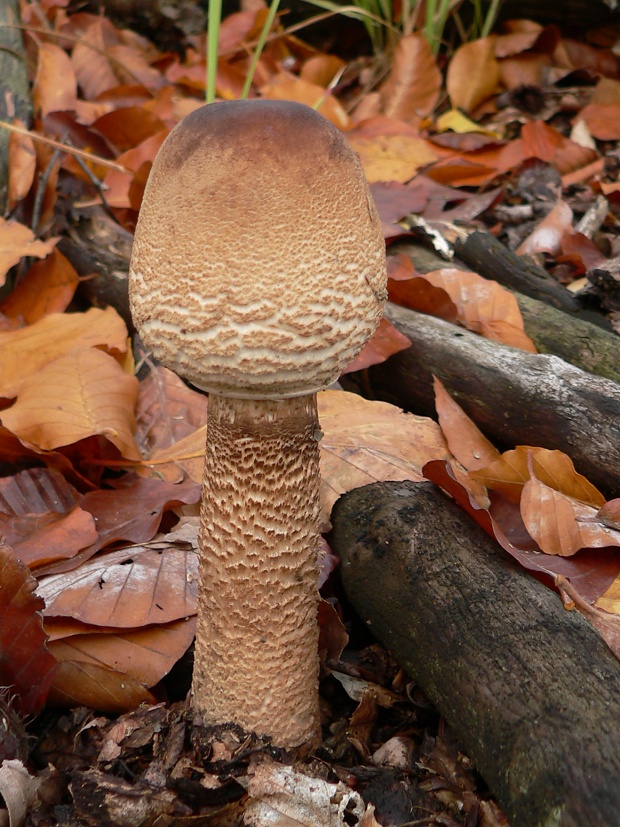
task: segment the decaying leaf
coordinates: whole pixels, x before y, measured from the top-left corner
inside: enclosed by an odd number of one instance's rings
[[[43,600],[35,594],[36,583],[25,564],[18,560],[10,548],[4,545],[0,549],[0,686],[9,687],[15,698],[15,704],[24,714],[37,714],[44,705],[57,663],[46,647],[46,636],[43,629],[42,618]]]
[[[249,827],[343,827],[361,818],[365,810],[365,806],[360,796],[341,782],[334,784],[308,776],[289,767],[265,760],[256,766],[248,787],[248,801],[245,811],[245,824]]]
[[[321,443],[322,506],[324,518],[328,516],[335,501],[345,492],[372,482],[391,480],[422,480],[422,467],[428,460],[447,457],[449,453],[437,424],[428,418],[402,412],[400,409],[383,402],[369,402],[354,394],[337,391],[327,391],[318,395],[319,418],[323,432]]]

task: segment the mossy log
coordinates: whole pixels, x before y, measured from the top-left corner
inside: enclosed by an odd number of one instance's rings
[[[511,827],[618,827],[620,805],[620,664],[590,624],[578,613],[565,610],[558,595],[525,572],[449,499],[428,483],[388,483],[369,486],[347,494],[335,505],[331,546],[340,557],[343,582],[351,602],[373,633],[395,656],[448,721],[504,809]]]

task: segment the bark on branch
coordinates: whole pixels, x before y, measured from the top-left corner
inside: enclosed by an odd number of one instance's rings
[[[512,827],[617,827],[620,806],[620,664],[581,614],[565,611],[558,596],[522,570],[453,503],[430,484],[390,483],[368,486],[345,495],[334,508],[331,545],[342,560],[342,577],[350,600],[377,638],[389,648],[450,723],[506,812]]]

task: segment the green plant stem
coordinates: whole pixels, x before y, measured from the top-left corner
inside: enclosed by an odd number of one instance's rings
[[[209,0],[208,11],[207,56],[206,103],[212,103],[215,99],[217,70],[219,46],[219,34],[222,10],[222,0]]]
[[[247,75],[245,81],[241,96],[242,99],[246,99],[249,93],[259,59],[272,26],[280,4],[280,0],[272,0],[259,39],[257,43],[249,70]]]

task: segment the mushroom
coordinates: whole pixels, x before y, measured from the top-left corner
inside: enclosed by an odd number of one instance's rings
[[[366,343],[380,321],[386,294],[385,246],[380,224],[361,165],[339,131],[310,107],[287,101],[252,100],[207,104],[177,124],[158,152],[144,193],[130,265],[130,300],[136,328],[155,358],[210,395],[201,509],[199,598],[191,704],[206,724],[235,723],[286,748],[315,745],[319,737],[318,689],[317,556],[319,533],[319,427],[315,393],[331,384]]]

